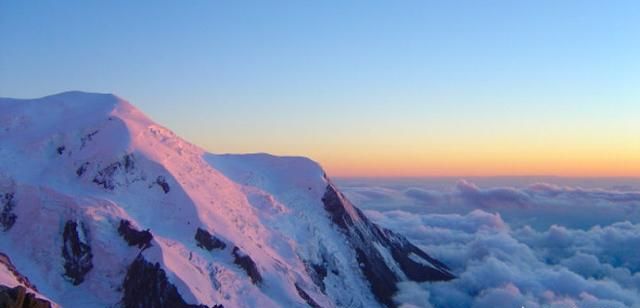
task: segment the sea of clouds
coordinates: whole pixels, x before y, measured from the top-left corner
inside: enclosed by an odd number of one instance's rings
[[[425,283],[403,282],[394,300],[406,307],[590,307],[599,308],[622,307],[640,307],[640,186],[639,179],[584,180],[517,178],[477,178],[470,180],[437,179],[385,180],[342,179],[336,182],[351,201],[364,210],[367,216],[379,224],[403,234],[431,255],[447,264],[458,278],[449,282]]]

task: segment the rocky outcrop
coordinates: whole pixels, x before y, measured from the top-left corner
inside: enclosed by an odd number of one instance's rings
[[[38,291],[35,285],[32,284],[27,277],[21,274],[13,264],[10,259],[6,254],[2,253],[0,253],[0,264],[4,265],[8,271],[12,274],[17,281],[24,286],[31,289],[35,291]]]
[[[7,308],[48,308],[52,307],[51,303],[47,300],[36,298],[35,294],[29,292],[24,286],[18,286],[11,288],[0,284],[0,307]]]
[[[88,235],[86,229],[82,227],[82,225],[70,220],[66,222],[63,234],[63,240],[62,255],[64,259],[64,267],[65,271],[64,275],[75,285],[78,285],[83,282],[85,276],[93,267],[92,260],[93,256],[91,250],[90,244],[88,242]]]
[[[0,307],[31,308],[43,308],[52,306],[49,301],[37,298],[34,292],[28,292],[31,291],[38,291],[35,285],[32,284],[27,277],[21,274],[13,264],[8,256],[4,253],[0,253],[0,266],[4,266],[9,273],[13,276],[20,285],[12,288],[4,285],[0,285]]]
[[[406,278],[417,282],[430,281],[446,281],[454,278],[445,265],[434,259],[401,236],[378,226],[370,221],[360,210],[355,207],[329,183],[323,196],[322,201],[330,219],[345,236],[356,253],[356,258],[362,273],[369,283],[373,293],[380,302],[390,307],[395,307],[392,297],[397,290],[396,283]]]
[[[333,186],[329,185],[326,189],[325,193],[323,196],[322,201],[325,209],[329,214],[329,216],[334,224],[335,224],[343,231],[349,231],[349,228],[354,226],[354,221],[344,204],[342,198]]]
[[[170,189],[170,187],[166,180],[164,176],[158,176],[155,181],[154,184],[155,184],[159,185],[165,194],[169,193]]]
[[[305,262],[305,268],[310,277],[314,283],[320,288],[322,292],[325,292],[326,288],[324,281],[328,273],[327,268],[326,262],[323,262],[323,264],[317,264],[309,262]]]
[[[449,271],[448,267],[439,261],[431,257],[419,248],[409,242],[406,238],[387,229],[379,229],[385,236],[381,238],[387,240],[385,246],[389,247],[393,258],[397,263],[405,274],[410,280],[421,282],[426,281],[446,281],[455,278]]]
[[[155,263],[148,262],[140,253],[133,262],[129,266],[122,286],[123,294],[121,305],[127,308],[157,308],[170,307],[174,308],[197,307],[208,307],[204,305],[193,305],[187,304],[179,293],[176,287],[168,281],[165,271],[161,268],[159,263]],[[213,307],[223,307],[217,305]]]
[[[88,162],[86,162],[81,165],[80,166],[76,171],[76,175],[79,177],[83,175],[86,171],[90,163]]]
[[[96,130],[87,134],[81,138],[81,149],[84,148],[89,141],[92,141],[93,137],[100,131]]]
[[[237,247],[234,247],[232,253],[234,257],[234,263],[244,269],[247,274],[250,278],[253,284],[258,284],[262,282],[262,277],[254,261]]]
[[[143,180],[143,176],[135,176],[134,172],[136,168],[135,160],[133,154],[126,154],[121,159],[110,164],[104,168],[98,171],[97,175],[93,179],[94,183],[108,190],[113,190],[120,184],[116,178],[117,174],[124,174],[126,182],[134,182],[139,180]]]
[[[153,238],[153,236],[149,230],[140,231],[133,227],[128,220],[121,220],[118,228],[118,232],[125,240],[129,246],[138,246],[138,248],[145,249],[151,247],[151,241]]]
[[[306,302],[309,307],[314,308],[322,308],[322,306],[321,306],[310,297],[296,282],[295,287],[297,292],[300,297]]]
[[[225,249],[226,245],[223,241],[212,235],[208,231],[198,228],[195,235],[195,239],[198,247],[203,248],[209,251],[216,249]]]
[[[3,193],[5,194],[0,193],[0,205],[2,208],[0,214],[0,224],[2,227],[3,231],[8,231],[16,223],[17,215],[13,211],[15,206],[14,195],[13,193]]]

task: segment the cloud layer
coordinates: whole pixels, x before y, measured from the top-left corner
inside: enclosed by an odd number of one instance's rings
[[[640,205],[640,193],[635,191],[574,187],[540,183],[517,188],[505,186],[481,188],[469,181],[460,181],[452,187],[433,189],[397,184],[384,186],[342,185],[350,198],[364,209],[366,214],[376,222],[404,234],[432,255],[448,264],[459,277],[451,282],[427,283],[402,283],[395,301],[409,307],[640,307],[640,227],[638,209]]]
[[[515,227],[529,225],[535,228],[547,228],[554,224],[575,228],[584,228],[627,220],[636,223],[640,223],[640,191],[562,186],[546,183],[535,183],[520,187],[499,186],[483,188],[469,181],[461,180],[451,186],[434,189],[412,185],[408,186],[397,183],[387,183],[383,185],[360,182],[355,185],[345,182],[340,183],[343,190],[354,203],[364,208],[385,211],[398,209],[414,213],[452,213],[465,214],[477,208],[489,212],[499,212],[508,223]]]

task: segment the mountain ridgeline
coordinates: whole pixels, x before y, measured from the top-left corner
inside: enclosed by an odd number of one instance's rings
[[[446,281],[455,278],[446,266],[398,234],[374,224],[337,189],[317,163],[302,157],[277,157],[266,154],[220,155],[209,153],[183,140],[167,129],[155,123],[126,101],[113,95],[76,92],[67,92],[38,99],[0,99],[0,306],[9,307],[307,307],[395,307],[399,281]]]

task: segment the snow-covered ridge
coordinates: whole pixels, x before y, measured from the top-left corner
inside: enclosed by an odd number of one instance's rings
[[[237,307],[304,307],[360,307],[393,306],[392,297],[396,282],[404,280],[447,280],[453,278],[446,267],[398,235],[374,225],[335,188],[317,163],[302,157],[277,157],[266,154],[234,155],[214,155],[183,140],[167,129],[155,123],[126,101],[114,95],[68,92],[39,99],[23,100],[0,98],[0,224],[0,251],[10,257],[17,271],[37,287],[38,293],[63,306],[101,307],[115,305],[142,307],[176,307],[194,305]]]

